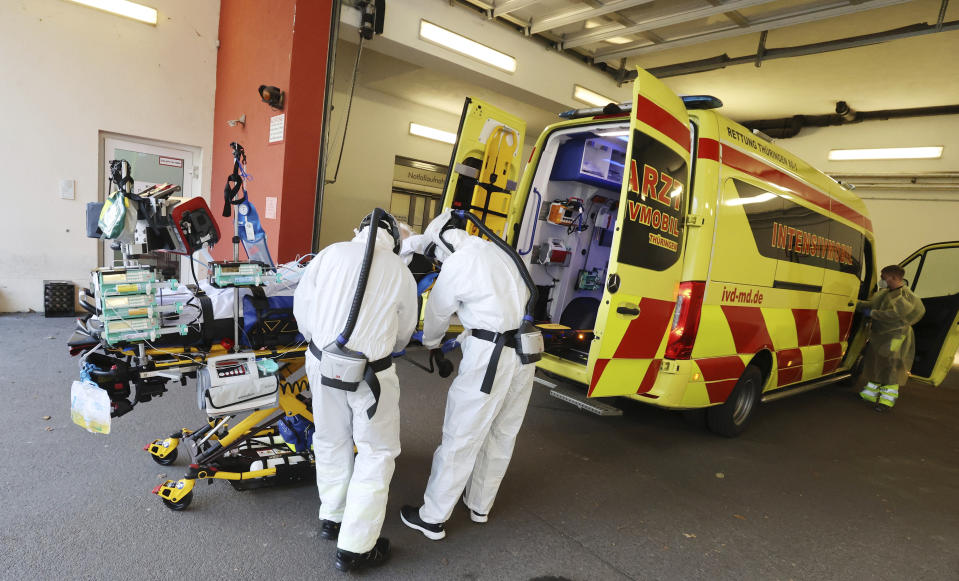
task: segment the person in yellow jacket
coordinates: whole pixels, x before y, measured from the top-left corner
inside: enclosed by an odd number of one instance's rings
[[[905,384],[915,356],[915,343],[912,325],[916,324],[925,315],[925,309],[921,301],[908,287],[903,278],[904,270],[899,265],[891,265],[883,268],[881,272],[880,290],[867,301],[859,301],[858,308],[872,321],[870,338],[865,357],[864,373],[869,381],[860,393],[862,400],[876,404],[876,410],[883,411],[893,407],[899,395],[899,386]]]

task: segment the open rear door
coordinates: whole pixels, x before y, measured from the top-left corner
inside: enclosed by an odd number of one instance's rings
[[[913,291],[922,301],[926,311],[924,317],[913,327],[915,335],[916,355],[911,372],[911,378],[924,383],[939,385],[952,367],[959,343],[959,268],[959,241],[928,245],[916,251],[900,264],[907,271],[904,277]]]
[[[526,125],[525,121],[479,100],[467,98],[464,106],[444,193],[443,208],[468,210],[477,216],[492,230],[509,242],[514,238],[508,219],[511,200],[518,183]],[[476,227],[471,224],[469,230],[471,234],[477,234]]]
[[[649,391],[660,369],[678,297],[689,303],[697,289],[680,289],[679,284],[682,270],[684,241],[684,217],[687,205],[692,137],[690,124],[685,105],[667,86],[640,68],[634,86],[627,159],[629,171],[625,173],[612,245],[608,278],[596,323],[596,338],[601,344],[591,349],[588,365],[592,372],[588,395],[592,397],[642,394]],[[701,300],[702,284],[698,290]]]

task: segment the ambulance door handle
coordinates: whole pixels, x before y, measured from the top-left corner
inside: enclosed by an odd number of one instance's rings
[[[640,314],[640,309],[631,307],[619,306],[616,310],[618,314],[621,314],[635,317]]]
[[[855,303],[853,301],[849,301],[847,304],[848,308],[849,307],[855,306]]]

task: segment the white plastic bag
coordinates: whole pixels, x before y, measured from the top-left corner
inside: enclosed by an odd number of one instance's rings
[[[106,391],[89,381],[74,381],[71,390],[71,416],[74,423],[93,433],[110,434],[111,419],[110,415],[111,407],[109,396]]]

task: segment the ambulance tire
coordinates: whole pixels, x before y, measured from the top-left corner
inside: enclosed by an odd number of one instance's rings
[[[706,414],[707,426],[712,432],[727,437],[736,437],[744,431],[753,415],[760,401],[760,397],[763,381],[762,371],[754,365],[746,366],[746,368],[726,402],[721,405],[708,408]]]

